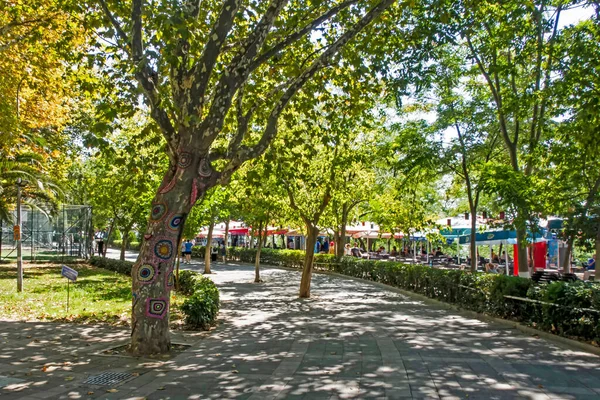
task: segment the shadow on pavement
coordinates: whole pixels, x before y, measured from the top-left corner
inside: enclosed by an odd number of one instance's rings
[[[0,375],[22,379],[30,383],[20,391],[0,389],[0,394],[9,396],[56,393],[54,398],[129,398],[137,396],[153,399],[203,399],[240,398],[263,399],[377,398],[544,399],[552,398],[581,399],[600,398],[600,358],[586,353],[566,350],[550,342],[521,334],[517,330],[476,320],[367,283],[325,275],[313,275],[312,299],[297,299],[300,272],[265,268],[261,272],[263,283],[253,284],[253,266],[214,264],[212,278],[220,288],[222,303],[219,326],[211,333],[180,340],[197,341],[191,348],[172,360],[154,361],[92,355],[102,347],[128,338],[128,331],[71,325],[0,322]],[[105,388],[92,388],[81,383],[88,375],[106,370],[132,371],[139,375],[115,388],[117,393],[107,393]],[[55,370],[42,372],[43,365],[49,363]],[[192,269],[203,269],[202,264],[191,264]],[[13,375],[7,375],[11,367],[17,372]],[[65,358],[70,364],[58,363]]]

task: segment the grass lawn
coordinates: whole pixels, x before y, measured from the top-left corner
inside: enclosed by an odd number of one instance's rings
[[[16,292],[16,264],[0,265],[0,318],[12,320],[39,320],[86,323],[102,322],[119,325],[127,325],[131,321],[131,278],[117,273],[83,264],[69,265],[79,272],[77,282],[70,284],[70,300],[68,314],[66,310],[67,294],[67,279],[61,276],[61,266],[56,264],[26,264],[24,271],[24,290],[21,294]],[[185,298],[172,292],[171,307],[171,327],[180,327],[182,318],[179,308]]]

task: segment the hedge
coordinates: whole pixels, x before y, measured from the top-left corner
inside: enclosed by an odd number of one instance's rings
[[[92,256],[90,259],[90,264],[94,266],[130,276],[134,262],[116,260],[102,257]]]
[[[136,241],[131,241],[133,242],[129,242],[126,248],[126,250],[137,251],[139,251],[141,247],[141,243]],[[121,249],[122,244],[122,240],[118,239],[111,242],[113,246],[119,249]]]
[[[498,274],[472,273],[468,271],[436,269],[422,265],[414,265],[385,261],[364,260],[351,257],[343,257],[340,263],[336,263],[334,255],[316,254],[315,259],[316,267],[345,275],[369,280],[386,284],[414,292],[470,310],[520,322],[544,330],[565,336],[600,342],[600,287],[590,283],[580,281],[572,282],[555,282],[538,284],[531,280],[518,277],[512,277]],[[292,268],[302,268],[305,252],[298,250],[277,250],[268,248],[261,251],[261,263]],[[230,258],[245,262],[254,262],[256,249],[242,248],[233,248],[229,250]],[[531,300],[534,302],[512,299],[504,296],[518,297]]]
[[[189,296],[182,305],[181,309],[184,315],[186,324],[194,328],[201,328],[207,330],[215,324],[217,315],[219,310],[219,292],[217,287],[211,280],[200,275],[195,272],[185,270],[179,272],[179,292]],[[134,263],[127,261],[123,261],[100,257],[92,256],[90,260],[90,264],[96,267],[105,269],[130,276]]]

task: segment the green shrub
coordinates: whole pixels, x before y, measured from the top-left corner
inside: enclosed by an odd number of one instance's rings
[[[326,254],[317,254],[314,261],[321,267],[345,275],[379,282],[411,291],[439,300],[457,305],[465,309],[522,322],[561,335],[578,337],[583,339],[600,341],[600,289],[592,284],[581,282],[555,282],[548,284],[536,284],[533,280],[496,274],[472,273],[468,271],[435,269],[424,265],[413,265],[394,262],[359,259],[352,257],[343,257],[340,263],[336,263],[334,256]],[[300,250],[287,250],[263,249],[261,253],[261,263],[294,268],[303,268],[304,252]],[[254,262],[256,249],[234,248],[229,250],[231,258],[244,262]],[[504,297],[509,296],[539,301],[552,304],[543,304]]]
[[[205,254],[205,246],[193,246],[192,249],[192,254],[191,256],[195,258],[204,258]]]
[[[116,260],[107,258],[92,256],[90,260],[90,264],[96,267],[105,269],[113,271],[122,274],[126,275],[131,276],[132,268],[134,264],[133,262]]]
[[[200,328],[206,330],[210,329],[210,326],[215,324],[220,305],[219,300],[219,292],[217,287],[211,280],[200,275],[196,274],[190,278],[194,281],[193,294],[185,300],[181,307],[181,309],[185,316],[185,323],[194,328]]]
[[[141,247],[141,243],[136,241],[132,241],[130,242],[129,242],[126,248],[127,250],[138,251],[139,251]],[[119,240],[114,240],[112,241],[112,245],[119,249],[121,248],[122,244],[122,240],[118,239]]]
[[[187,270],[179,271],[178,286],[178,292],[179,292],[185,295],[189,295],[193,294],[196,283],[196,278],[198,277],[198,273],[191,271]]]

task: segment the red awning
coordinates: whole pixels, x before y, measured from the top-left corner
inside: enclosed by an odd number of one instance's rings
[[[288,231],[287,229],[284,229],[280,230],[269,230],[267,231],[267,235],[282,235],[287,233]]]
[[[248,234],[249,230],[249,228],[237,228],[233,229],[230,229],[229,232],[230,235],[244,235]]]

